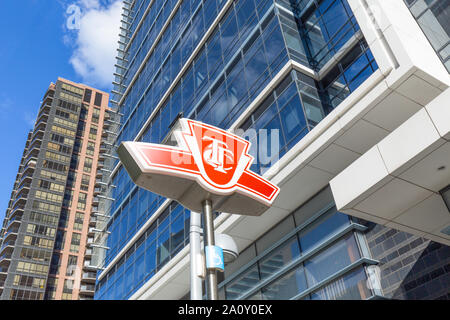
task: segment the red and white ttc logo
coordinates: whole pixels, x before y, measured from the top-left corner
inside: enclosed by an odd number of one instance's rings
[[[165,174],[195,180],[205,189],[215,194],[225,195],[237,192],[244,194],[266,205],[270,206],[279,192],[279,188],[255,173],[249,170],[254,158],[248,154],[250,143],[245,139],[213,126],[189,119],[180,119],[181,130],[174,132],[178,145],[177,147],[148,143],[136,144],[139,153],[150,171],[160,174]]]

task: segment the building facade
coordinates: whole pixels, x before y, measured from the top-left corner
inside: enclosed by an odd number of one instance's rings
[[[29,134],[2,228],[0,290],[2,300],[77,299],[93,299],[96,269],[91,266],[92,249],[89,244],[93,242],[96,219],[91,213],[102,132],[108,108],[109,95],[96,89],[64,79],[58,78],[57,82],[49,86],[43,98],[33,130]]]
[[[120,120],[114,140],[107,153],[114,157],[114,149],[123,141],[169,143],[172,128],[179,117],[190,118],[237,132],[252,142],[253,170],[279,186],[282,191],[272,207],[259,218],[219,213],[215,219],[215,229],[234,238],[241,252],[237,260],[226,266],[219,283],[221,299],[448,299],[450,291],[450,214],[441,194],[450,183],[449,128],[448,122],[450,97],[447,46],[449,1],[355,0],[207,0],[125,0],[112,100]],[[99,213],[104,216],[104,235],[97,237],[96,255],[99,269],[95,299],[189,299],[189,211],[176,203],[135,186],[118,160],[112,157],[109,168],[100,177],[104,186]]]

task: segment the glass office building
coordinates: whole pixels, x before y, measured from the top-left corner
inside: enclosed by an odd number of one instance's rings
[[[436,243],[401,231],[392,246],[379,250],[380,234],[385,241],[398,233],[389,226],[379,224],[368,216],[343,214],[328,183],[339,173],[389,134],[438,94],[434,92],[422,104],[414,103],[417,109],[399,114],[391,126],[363,120],[356,106],[384,106],[384,98],[395,90],[390,88],[383,92],[376,88],[388,84],[400,88],[416,70],[407,64],[389,37],[382,38],[382,29],[370,28],[363,14],[371,11],[350,0],[228,0],[125,0],[112,100],[120,120],[108,153],[111,157],[110,165],[98,177],[105,186],[98,206],[100,215],[105,216],[104,235],[97,238],[96,257],[99,269],[94,299],[177,299],[189,297],[188,250],[190,212],[175,202],[139,188],[133,183],[115,155],[115,149],[122,141],[167,142],[176,121],[181,117],[194,119],[226,129],[239,129],[243,136],[252,142],[252,154],[260,157],[250,169],[280,184],[280,203],[258,221],[222,213],[216,216],[216,227],[236,238],[242,254],[220,276],[220,294],[223,299],[361,299],[384,298],[448,298],[450,275],[449,271],[450,254],[446,237]],[[424,272],[433,273],[442,286],[425,294],[420,285],[404,288],[405,278],[427,246],[432,246],[435,260],[411,277],[411,283]],[[369,125],[356,137],[365,143],[354,148],[348,141],[355,138],[354,134],[342,144],[328,142],[330,129],[339,124],[350,116],[353,125]],[[445,91],[448,74],[434,51],[438,76],[432,84]],[[263,159],[256,147],[268,141],[280,147]],[[408,15],[418,32],[422,32],[403,1],[395,1]],[[402,251],[393,261],[392,252],[400,247]],[[268,136],[254,134],[265,128]],[[387,278],[386,267],[391,271],[391,278]],[[395,271],[392,262],[401,264]],[[431,277],[421,285],[431,283]]]

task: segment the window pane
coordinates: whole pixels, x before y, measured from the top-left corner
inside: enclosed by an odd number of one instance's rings
[[[368,289],[366,284],[367,278],[363,268],[359,269],[359,270],[349,273],[328,285],[322,289],[318,291],[311,294],[311,299],[316,300],[357,300],[366,299],[371,296],[370,290]]]
[[[264,279],[269,277],[291,262],[300,255],[300,249],[296,235],[281,246],[276,249],[267,256],[260,261],[260,266],[261,278]]]
[[[169,228],[167,228],[159,235],[158,239],[157,256],[157,262],[158,266],[165,263],[169,257],[170,253],[170,249],[169,245],[170,241],[169,234]]]
[[[300,264],[300,266],[264,288],[263,287],[262,294],[262,298],[269,300],[284,300],[289,299],[307,289],[304,268]]]
[[[279,223],[272,229],[260,238],[256,243],[256,247],[259,255],[260,254],[279,240],[286,234],[291,231],[295,228],[294,222],[292,216],[289,216]]]
[[[309,286],[313,286],[328,277],[349,265],[360,257],[357,245],[354,236],[350,234],[350,236],[338,242],[317,255],[306,261],[304,265],[305,267],[307,278]]]
[[[226,298],[229,300],[234,300],[238,298],[243,294],[254,287],[260,281],[258,269],[257,265],[255,265],[248,270],[248,271],[244,273],[235,280],[226,286]]]
[[[94,105],[99,106],[101,106],[102,98],[102,94],[101,94],[97,92],[96,91],[95,96]]]
[[[283,130],[287,141],[289,141],[293,138],[299,133],[306,127],[306,122],[302,107],[298,96],[296,94],[287,104],[280,113],[281,118],[283,123]]]
[[[343,225],[349,224],[349,220],[347,216],[341,213],[337,212],[333,214],[328,216],[309,227],[304,231],[300,235],[300,241],[302,250],[305,252],[312,248],[320,242],[326,238],[331,236],[336,230],[340,229]],[[336,209],[330,209],[334,211]]]

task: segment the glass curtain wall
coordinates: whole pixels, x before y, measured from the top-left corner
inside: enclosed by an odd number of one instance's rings
[[[233,0],[183,0],[179,6],[175,0],[160,0],[153,3],[144,15],[150,1],[136,0],[132,6],[129,28],[130,42],[122,47],[127,53],[123,68],[124,90],[118,103],[122,119],[115,145],[130,140],[158,143],[166,139],[173,121],[181,115],[223,128],[229,128],[291,59],[317,71],[329,62],[331,57],[348,41],[352,41],[352,49],[320,79],[313,79],[293,69],[285,79],[278,76],[276,89],[244,120],[242,127],[247,135],[253,129],[278,129],[280,150],[255,164],[252,169],[263,174],[275,160],[279,159],[378,68],[364,40],[353,41],[359,29],[345,0],[310,1],[308,7],[304,0],[285,4],[281,1]],[[167,199],[136,187],[116,159],[109,169],[115,169],[110,182],[112,186],[107,196],[113,199],[107,213],[110,217],[107,228],[110,233],[106,244],[108,248],[102,266],[106,267]],[[117,296],[110,285],[118,280],[108,273],[97,285],[96,299],[128,297],[143,280],[124,280],[130,287]],[[220,20],[214,21],[222,10],[226,10]],[[211,32],[207,38],[201,39],[209,28]],[[128,262],[128,254],[119,260]],[[162,259],[161,265],[170,260]],[[153,270],[150,264],[145,270]],[[256,138],[248,135],[249,140]]]
[[[363,254],[365,241],[357,235],[366,228],[356,223],[348,216],[338,212],[333,204],[330,190],[327,188],[275,226],[241,253],[238,259],[225,269],[225,279],[219,286],[222,299],[263,299],[267,300],[284,299],[367,299],[375,295],[366,284],[367,279],[366,266],[376,262],[368,256]]]

